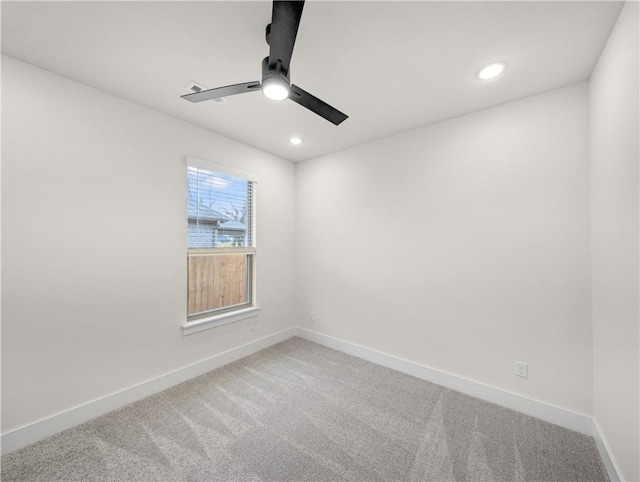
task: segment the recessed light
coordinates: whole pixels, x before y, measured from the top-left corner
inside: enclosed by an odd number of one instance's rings
[[[478,79],[484,80],[488,80],[496,77],[505,71],[507,67],[507,62],[503,61],[496,61],[484,66],[478,71],[476,75]]]
[[[289,142],[293,145],[299,145],[302,143],[302,139],[298,137],[291,137],[289,140]]]

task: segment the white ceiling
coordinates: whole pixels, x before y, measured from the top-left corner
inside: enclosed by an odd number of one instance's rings
[[[263,31],[271,16],[271,2],[2,2],[2,49],[3,53],[293,161],[303,160],[589,78],[591,72],[621,9],[621,2],[574,1],[486,2],[348,2],[308,1],[305,6],[291,64],[291,81],[351,116],[337,127],[290,101],[272,102],[258,92],[230,97],[226,102],[193,104],[179,98],[192,79],[210,88],[260,79],[261,59],[269,54]],[[474,76],[479,67],[493,60],[506,60],[510,66],[504,75],[491,81],[479,81]],[[292,134],[304,138],[302,146],[291,146],[287,140]]]

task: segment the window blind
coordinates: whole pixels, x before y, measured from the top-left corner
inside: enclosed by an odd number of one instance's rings
[[[254,212],[255,182],[235,176],[203,169],[198,167],[188,166],[188,248],[254,248]]]

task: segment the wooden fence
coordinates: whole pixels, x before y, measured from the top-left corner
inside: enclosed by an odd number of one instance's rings
[[[250,257],[250,252],[245,251],[236,253],[223,253],[199,252],[195,250],[188,253],[188,315],[239,304],[250,302],[247,282],[248,271],[248,264]]]

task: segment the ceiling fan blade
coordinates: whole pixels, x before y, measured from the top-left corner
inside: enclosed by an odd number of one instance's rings
[[[293,50],[300,21],[304,5],[304,1],[285,1],[273,0],[271,28],[269,42],[270,46],[269,63],[269,67],[274,67],[279,60],[285,72],[288,73]]]
[[[297,86],[291,83],[289,99],[290,99],[304,107],[319,115],[335,125],[338,125],[349,117],[348,116],[321,100]]]
[[[248,92],[252,92],[260,89],[262,84],[258,81],[257,81],[231,85],[205,90],[198,92],[187,94],[180,96],[184,99],[195,103],[243,93]]]

